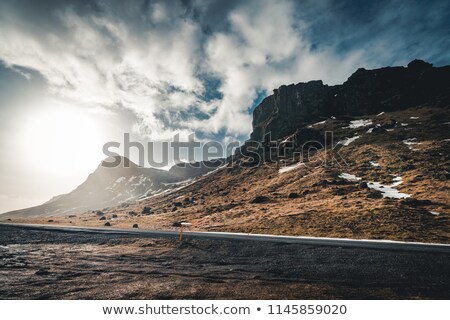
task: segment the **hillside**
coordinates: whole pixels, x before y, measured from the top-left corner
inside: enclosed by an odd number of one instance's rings
[[[450,67],[435,68],[423,62],[415,61],[407,67],[385,68],[371,71],[359,70],[343,85],[330,88],[318,82],[284,86],[267,98],[255,109],[252,138],[261,141],[270,130],[273,141],[264,141],[255,152],[270,152],[270,147],[278,146],[279,154],[273,151],[271,159],[257,164],[247,156],[252,143],[248,141],[227,165],[168,191],[105,210],[105,217],[112,226],[129,228],[136,223],[140,228],[172,229],[182,221],[190,222],[195,230],[262,233],[313,236],[382,239],[450,243],[450,205],[448,180],[450,176],[450,80]],[[92,211],[87,211],[75,217],[55,217],[53,223],[96,226],[104,225]],[[14,221],[47,222],[40,218],[24,220],[14,217]],[[325,137],[325,132],[333,132],[332,140]],[[335,101],[335,93],[329,94],[327,90],[339,90]],[[327,144],[332,148],[321,148]]]

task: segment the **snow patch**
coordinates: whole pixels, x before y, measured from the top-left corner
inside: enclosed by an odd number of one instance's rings
[[[326,123],[326,120],[323,121],[319,122],[318,122],[308,126],[308,128],[312,128],[314,126],[321,125]]]
[[[356,120],[350,121],[350,125],[343,128],[348,128],[353,129],[367,126],[372,124],[372,120],[368,119],[369,120],[359,119],[361,120]]]
[[[432,214],[438,216],[440,215],[440,213],[433,211],[428,211]]]
[[[359,138],[361,137],[359,136],[353,136],[355,137],[347,138],[338,142],[337,144],[342,144],[343,146],[347,146]]]
[[[337,177],[350,181],[357,181],[361,180],[361,178],[356,176],[357,175],[354,175],[346,173],[342,173]]]
[[[370,164],[374,167],[380,167],[380,164],[376,162],[372,161],[369,161]]]
[[[280,168],[278,172],[280,173],[278,174],[281,174],[295,169],[305,164],[302,162],[298,162],[298,163],[288,166],[286,166],[282,168]]]
[[[126,177],[120,177],[115,181],[115,185],[116,184],[120,183],[126,179]]]
[[[415,119],[419,119],[419,117],[413,116],[411,116],[410,119],[417,120]]]
[[[389,185],[384,185],[377,182],[369,182],[367,183],[368,187],[376,190],[382,192],[383,196],[383,198],[391,198],[400,199],[409,198],[411,195],[404,193],[399,192],[395,187],[396,187],[402,183],[402,179],[400,176],[396,176],[393,180],[393,183]]]
[[[410,139],[403,140],[403,143],[408,146],[409,149],[412,150],[418,150],[413,148],[414,145],[418,145],[422,143],[417,142],[417,138],[408,138]]]
[[[378,114],[377,113],[377,117],[378,117],[384,114],[386,112],[382,112]]]

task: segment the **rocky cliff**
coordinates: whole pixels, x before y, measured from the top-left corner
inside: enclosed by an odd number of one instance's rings
[[[270,133],[272,139],[278,139],[293,133],[306,124],[332,116],[355,116],[400,110],[411,107],[423,105],[430,106],[450,106],[450,66],[440,67],[434,67],[429,63],[419,60],[414,60],[405,67],[388,67],[372,70],[359,69],[353,74],[342,85],[328,86],[321,81],[284,85],[274,90],[273,95],[267,97],[255,108],[253,116],[253,131],[251,135],[251,140],[262,141],[264,136]]]

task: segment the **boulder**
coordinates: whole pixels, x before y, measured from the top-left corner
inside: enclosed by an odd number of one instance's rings
[[[368,184],[365,182],[360,182],[358,186],[360,189],[366,189],[368,188]]]
[[[151,212],[151,208],[146,206],[142,209],[142,214],[150,214]]]
[[[251,203],[256,204],[267,202],[270,199],[266,196],[256,196],[251,202]]]

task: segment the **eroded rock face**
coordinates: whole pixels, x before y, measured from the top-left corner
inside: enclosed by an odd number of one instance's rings
[[[405,67],[389,67],[372,70],[358,69],[343,85],[328,86],[319,81],[314,81],[283,86],[275,90],[273,95],[267,97],[255,108],[253,116],[253,131],[250,138],[256,141],[263,141],[265,135],[271,134],[271,139],[278,139],[293,133],[298,129],[308,123],[321,120],[327,117],[345,115],[354,116],[399,110],[420,105],[439,106],[450,106],[450,66],[440,67],[434,67],[430,64],[420,60],[414,60]]]

